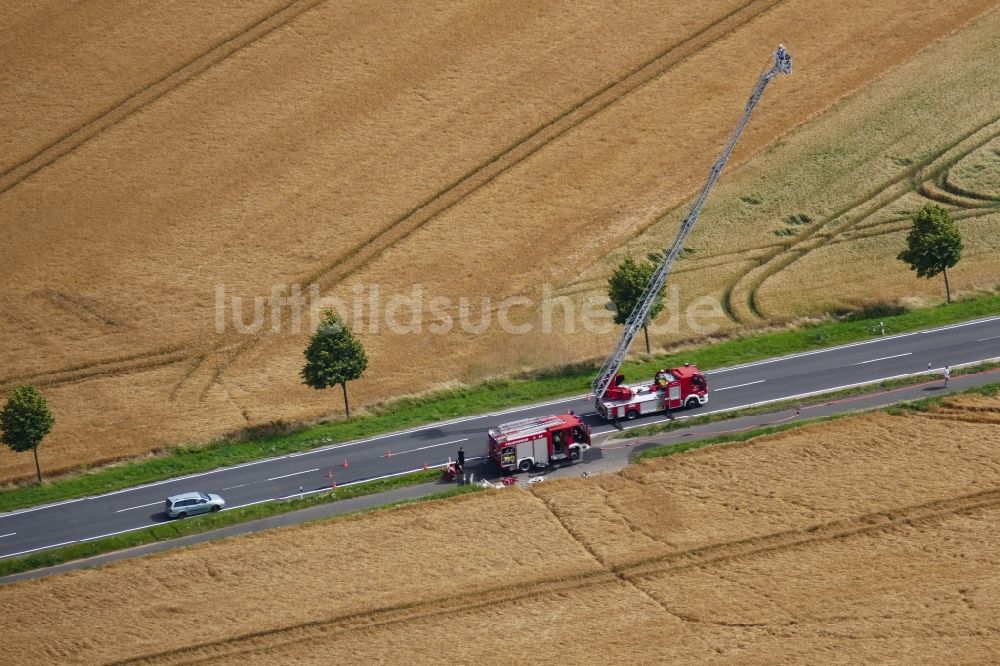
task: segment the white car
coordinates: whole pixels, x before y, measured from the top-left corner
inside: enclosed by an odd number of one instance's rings
[[[201,513],[216,512],[225,507],[225,500],[217,494],[198,492],[190,492],[169,497],[166,501],[166,513],[169,518],[182,518]]]

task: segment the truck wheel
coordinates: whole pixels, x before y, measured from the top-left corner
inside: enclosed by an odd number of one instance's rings
[[[630,421],[636,419],[639,415],[638,411],[634,409],[631,409],[626,412],[626,419]]]
[[[570,452],[570,456],[571,460],[575,461],[579,460],[581,456],[581,452],[579,448],[573,448]]]
[[[687,399],[686,403],[686,407],[690,409],[700,406],[700,402],[699,402],[698,398],[692,396]]]
[[[523,459],[519,464],[519,470],[526,473],[530,471],[533,466],[533,462],[529,459]]]

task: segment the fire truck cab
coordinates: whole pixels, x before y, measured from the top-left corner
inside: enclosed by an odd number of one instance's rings
[[[622,418],[630,420],[642,415],[687,407],[692,408],[705,404],[708,400],[708,386],[704,375],[697,367],[687,364],[683,367],[662,369],[655,374],[652,382],[628,386],[622,384],[623,376],[618,373],[605,393],[595,401],[595,405],[600,415],[608,420]]]
[[[563,414],[556,416],[533,417],[497,426],[489,431],[487,458],[495,463],[505,473],[517,471],[527,472],[536,467],[543,467],[578,460],[584,451],[590,447],[591,439],[590,427],[574,414]]]

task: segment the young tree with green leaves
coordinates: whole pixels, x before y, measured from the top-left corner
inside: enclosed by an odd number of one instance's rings
[[[350,416],[346,384],[361,377],[367,366],[368,360],[362,344],[354,337],[344,321],[331,310],[323,312],[323,320],[304,351],[306,362],[301,372],[305,384],[317,390],[327,388],[338,384],[342,386],[345,405],[345,416]]]
[[[960,259],[963,245],[959,231],[950,214],[946,209],[935,204],[927,204],[913,215],[913,225],[907,239],[907,249],[900,253],[897,258],[907,263],[921,277],[931,278],[942,272],[944,276],[947,302],[951,303],[950,288],[946,269],[955,266]]]
[[[608,280],[608,295],[611,302],[616,307],[615,323],[622,325],[626,323],[647,285],[650,281],[655,270],[655,265],[647,262],[638,263],[629,255],[621,263]],[[666,285],[664,285],[650,314],[642,325],[646,344],[646,352],[650,354],[650,346],[647,327],[650,321],[660,313],[663,307],[662,300]]]
[[[0,440],[16,452],[34,451],[37,479],[40,484],[42,479],[37,449],[42,440],[51,430],[54,424],[54,419],[44,397],[35,387],[26,385],[15,388],[0,414]]]

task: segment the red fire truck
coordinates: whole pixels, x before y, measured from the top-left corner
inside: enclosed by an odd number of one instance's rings
[[[590,447],[590,427],[574,414],[563,414],[556,416],[533,417],[497,426],[489,431],[487,457],[496,463],[503,472],[528,471],[535,467],[541,467],[579,460],[584,451]]]
[[[686,407],[692,408],[705,404],[708,400],[708,391],[707,380],[697,367],[687,364],[682,367],[659,370],[651,382],[628,386],[622,385],[623,375],[617,374],[608,389],[595,403],[599,414],[606,419],[618,419],[622,418],[630,420],[642,415]]]

